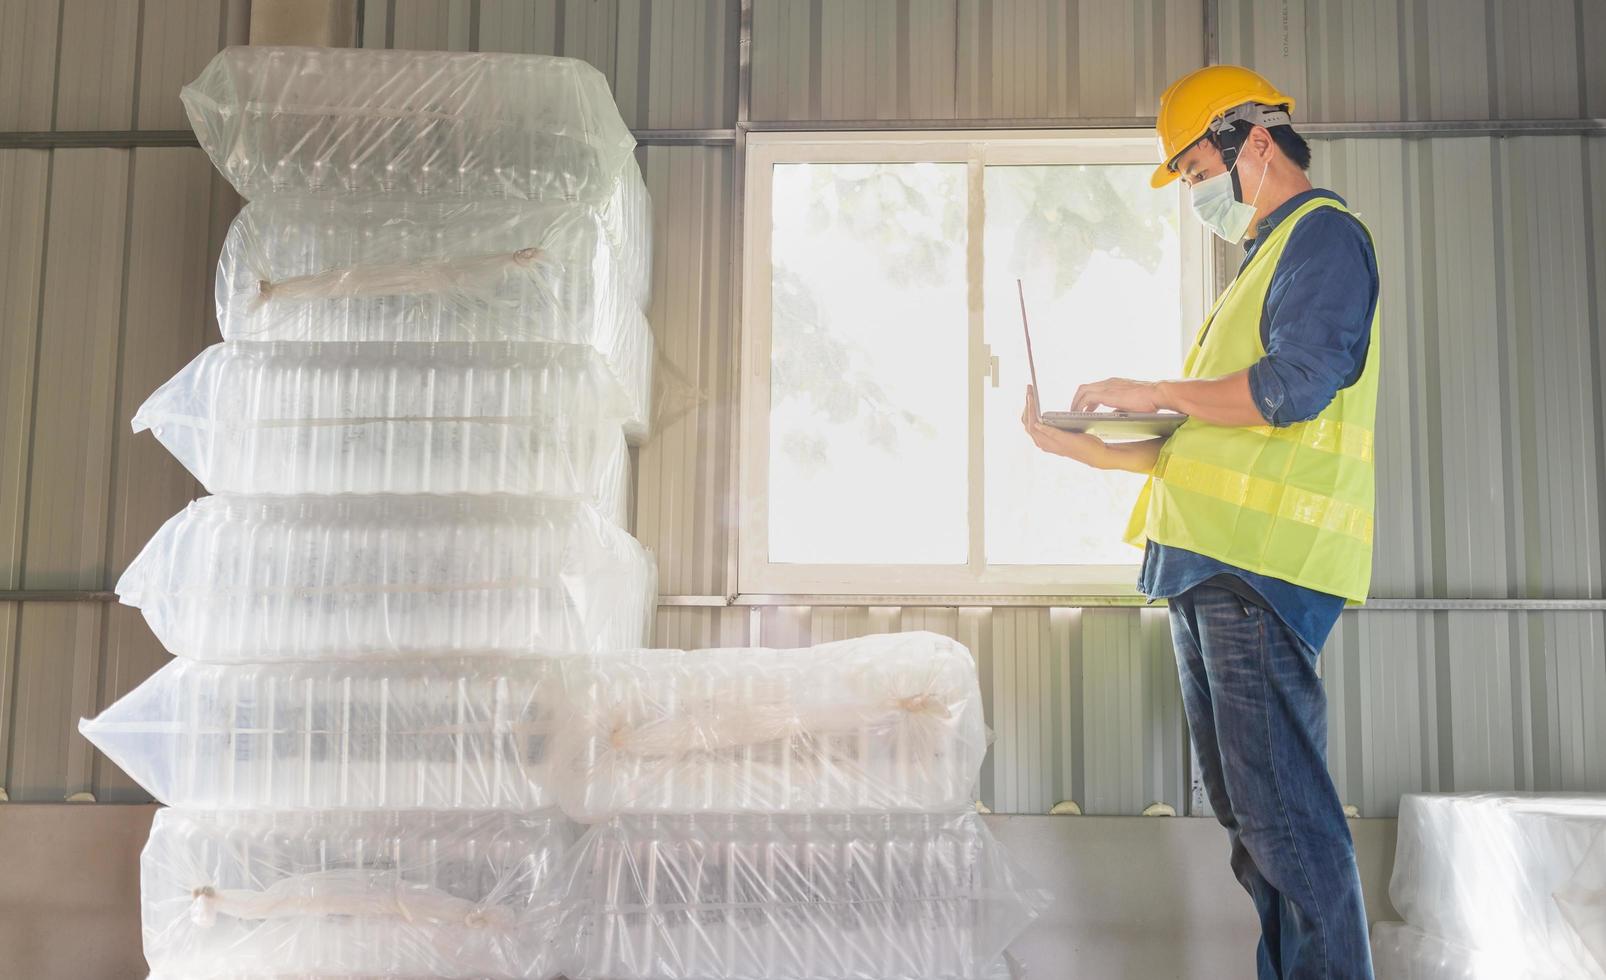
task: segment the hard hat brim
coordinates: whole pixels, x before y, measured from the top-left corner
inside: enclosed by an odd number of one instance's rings
[[[1177,172],[1171,169],[1167,163],[1161,163],[1152,174],[1150,183],[1152,189],[1161,189],[1177,180],[1179,176]]]

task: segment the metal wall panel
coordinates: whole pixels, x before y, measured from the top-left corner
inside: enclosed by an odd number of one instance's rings
[[[197,493],[195,482],[147,435],[135,437],[127,428],[135,405],[205,345],[210,314],[210,276],[226,221],[239,206],[197,149],[75,150],[0,152],[0,222],[13,230],[0,257],[7,316],[3,324],[5,429],[0,439],[0,564],[7,589],[106,589],[157,526]],[[98,603],[0,602],[0,782],[12,800],[58,800],[77,791],[120,800],[144,798],[116,769],[97,760],[75,729],[77,717],[89,715],[137,683],[166,659],[136,612]]]
[[[922,2],[907,0],[758,0],[754,8],[752,117],[757,120],[1068,118],[1153,116],[1160,93],[1173,78],[1204,63],[1203,0],[1139,0],[1116,4],[1087,0],[1034,0]]]
[[[404,49],[462,51],[474,50],[478,40],[474,28],[476,3],[472,0],[391,0],[385,3],[365,4],[364,14],[369,24],[377,17],[385,24],[383,31],[370,34],[365,22],[362,36],[364,45]]]
[[[68,130],[123,130],[132,128],[133,91],[140,9],[140,4],[106,3],[102,0],[62,0],[55,98],[54,128]]]
[[[1606,616],[1596,613],[1446,612],[1346,612],[1324,652],[1323,671],[1329,698],[1329,763],[1342,799],[1369,817],[1395,816],[1400,793],[1425,791],[1467,791],[1485,789],[1602,792],[1606,787]]]
[[[653,297],[649,315],[658,346],[652,432],[638,454],[636,535],[657,554],[662,594],[724,595],[730,586],[727,568],[735,531],[731,517],[735,488],[733,464],[736,433],[736,317],[730,313],[731,278],[739,269],[731,240],[731,151],[727,148],[652,146],[639,151],[654,208]]]
[[[1583,2],[1576,5],[1582,16],[1577,30],[1576,41],[1580,55],[1574,59],[1580,70],[1580,83],[1583,90],[1583,115],[1596,118],[1606,116],[1606,65],[1598,54],[1606,48],[1606,4]]]
[[[56,44],[60,17],[60,0],[5,0],[0,6],[0,131],[42,131],[52,128]]]
[[[725,607],[706,608],[666,607],[660,609],[657,614],[652,643],[657,647],[683,650],[750,646],[748,610]]]
[[[223,45],[245,43],[248,24],[248,0],[165,0],[159,3],[108,3],[103,0],[9,0],[0,6],[0,131],[99,130],[166,130],[188,128],[177,93]]]
[[[620,0],[616,95],[622,115],[632,127],[648,129],[729,128],[735,124],[736,102],[737,9],[735,4],[702,0]]]
[[[1165,613],[1158,609],[815,607],[762,608],[760,644],[771,647],[799,647],[874,633],[927,630],[955,637],[976,655],[984,711],[995,738],[981,774],[977,798],[997,812],[1047,813],[1060,802],[1073,801],[1087,814],[1137,813],[1159,801],[1183,813],[1187,789],[1187,743]],[[677,610],[677,615],[707,615],[715,610]]]
[[[756,0],[753,11],[752,115],[755,120],[913,118],[954,118],[956,58],[957,3],[892,0]]]
[[[1590,271],[1600,263],[1603,140],[1589,136],[1407,141],[1369,139],[1318,141],[1312,179],[1347,196],[1375,233],[1382,284],[1384,360],[1378,446],[1379,500],[1375,596],[1579,598],[1602,596],[1606,511],[1602,479],[1606,422],[1601,402],[1600,286]]]
[[[1002,3],[961,0],[958,10],[957,114],[962,118],[1080,118],[1153,116],[1161,93],[1173,79],[1204,63],[1204,8],[1201,0],[1128,0],[1122,4],[1092,0],[1012,0]]]
[[[211,262],[221,244],[218,216],[233,210],[233,194],[202,153],[194,150],[145,148],[133,151],[133,180],[128,222],[128,269],[123,301],[124,337],[121,345],[107,549],[109,574],[119,574],[168,518],[205,490],[149,433],[134,434],[126,422],[149,394],[179,371],[200,349],[217,338],[211,284]],[[109,605],[96,710],[111,703],[149,676],[169,658],[136,609]],[[146,799],[145,794],[116,767],[99,758],[91,791],[102,802]]]
[[[362,46],[414,49],[498,51],[562,55],[584,59],[607,75],[625,121],[633,128],[728,128],[735,124],[737,17],[735,4],[703,0],[464,0],[372,0],[363,7]]]
[[[0,239],[0,417],[5,421],[0,427],[0,588],[20,589],[28,480],[29,426],[34,386],[34,364],[38,335],[50,154],[43,151],[0,151],[0,225],[9,230]],[[0,765],[10,757],[14,726],[7,707],[16,702],[16,649],[19,611],[16,603],[0,603],[0,713]]]
[[[1563,0],[1527,2],[1447,3],[1436,0],[1357,0],[1324,4],[1315,0],[1220,0],[1220,59],[1262,70],[1299,102],[1296,118],[1317,121],[1364,121],[1569,118],[1599,114],[1606,101],[1606,73],[1600,69],[1598,53],[1606,28],[1600,5]]]
[[[36,355],[29,458],[21,567],[23,589],[95,589],[104,581],[106,529],[124,265],[129,152],[113,150],[72,150],[53,153]],[[73,719],[95,712],[103,610],[96,604],[39,603],[26,605],[19,613],[12,715],[18,733],[11,746],[6,788],[13,799],[47,799],[89,788],[91,759],[88,744],[71,736]]]
[[[1505,524],[1510,542],[1511,574],[1521,595],[1567,598],[1606,595],[1602,574],[1606,489],[1599,480],[1604,461],[1599,457],[1606,421],[1600,410],[1599,389],[1606,381],[1591,356],[1603,325],[1591,312],[1590,254],[1604,227],[1587,230],[1588,211],[1579,207],[1587,192],[1582,138],[1527,138],[1495,142],[1493,166],[1502,180],[1497,202],[1501,210],[1505,333],[1510,338],[1501,352],[1508,376],[1504,389],[1512,440],[1506,472],[1512,492]],[[1594,175],[1597,186],[1606,182],[1606,170]]]
[[[249,0],[165,0],[144,3],[137,71],[139,82],[136,90],[135,129],[182,130],[190,127],[178,94],[182,86],[195,78],[217,51],[226,46],[248,43]]]
[[[616,77],[619,7],[615,2],[561,5],[554,3],[531,3],[524,0],[482,0],[479,9],[479,50],[490,51],[560,54],[585,60],[603,72],[610,80]]]

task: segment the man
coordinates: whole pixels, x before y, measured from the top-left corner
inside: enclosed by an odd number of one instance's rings
[[[1144,549],[1140,589],[1152,599],[1167,598],[1186,714],[1212,808],[1232,840],[1231,868],[1253,900],[1262,926],[1256,966],[1260,978],[1371,978],[1366,920],[1352,842],[1326,763],[1325,695],[1317,671],[1318,653],[1346,601],[1363,602],[1370,582],[1373,509],[1373,437],[1378,371],[1377,315],[1378,273],[1369,233],[1338,196],[1308,181],[1309,148],[1290,126],[1293,101],[1251,70],[1214,65],[1177,80],[1162,97],[1157,121],[1164,161],[1150,182],[1158,189],[1181,177],[1200,221],[1231,243],[1247,239],[1247,255],[1192,344],[1181,379],[1155,382],[1111,379],[1079,388],[1072,409],[1175,410],[1190,417],[1169,439],[1116,445],[1044,426],[1030,387],[1022,423],[1040,448],[1100,468],[1148,474],[1127,538]]]

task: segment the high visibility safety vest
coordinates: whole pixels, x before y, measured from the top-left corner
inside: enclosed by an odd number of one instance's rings
[[[1167,440],[1132,512],[1124,540],[1140,548],[1148,540],[1200,553],[1239,568],[1359,602],[1366,600],[1371,577],[1374,512],[1374,439],[1378,374],[1378,311],[1374,310],[1367,356],[1360,379],[1337,395],[1316,419],[1288,426],[1223,427],[1190,418]],[[1297,222],[1321,207],[1349,211],[1328,197],[1305,203],[1277,225],[1216,304],[1185,358],[1184,377],[1218,377],[1245,369],[1266,355],[1259,333],[1264,304],[1275,269]]]

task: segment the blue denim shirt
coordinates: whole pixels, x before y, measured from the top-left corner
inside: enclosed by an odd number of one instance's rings
[[[1358,380],[1364,367],[1380,282],[1370,236],[1352,215],[1325,208],[1304,216],[1291,234],[1269,285],[1260,327],[1265,356],[1248,370],[1252,398],[1269,425],[1284,426],[1315,418],[1341,390]],[[1267,608],[1313,650],[1320,650],[1345,604],[1339,597],[1248,571],[1179,547],[1148,543],[1138,588],[1151,599],[1174,597],[1213,579]],[[1266,235],[1298,207],[1317,197],[1343,200],[1329,190],[1313,189],[1293,197],[1258,224],[1243,263],[1247,264]]]

